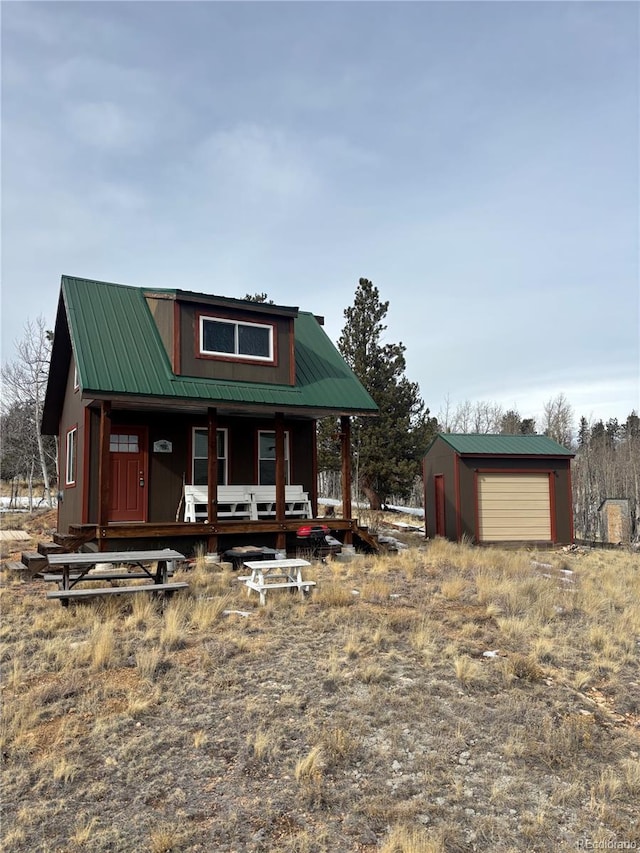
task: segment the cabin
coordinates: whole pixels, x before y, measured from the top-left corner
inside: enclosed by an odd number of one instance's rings
[[[427,448],[423,461],[425,532],[428,537],[439,536],[455,541],[466,538],[478,544],[501,543],[548,545],[572,543],[574,534],[570,463],[574,453],[544,435],[438,434]]]
[[[377,406],[323,330],[323,319],[297,308],[177,289],[138,287],[62,275],[41,432],[59,437],[58,543],[72,551],[92,540],[100,550],[137,547],[194,547],[203,542],[209,552],[221,552],[245,541],[286,550],[300,525],[318,519],[316,420],[335,416],[342,448],[343,517],[331,519],[331,530],[349,545],[358,536],[368,537],[351,516],[350,437],[351,417],[376,416]]]

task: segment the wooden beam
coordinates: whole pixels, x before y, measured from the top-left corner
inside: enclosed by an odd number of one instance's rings
[[[341,428],[341,456],[342,460],[341,477],[341,483],[343,514],[343,518],[350,519],[352,515],[351,490],[351,422],[349,416],[341,416],[340,420]],[[352,540],[351,531],[345,532],[345,544],[352,545]]]
[[[217,520],[217,495],[218,473],[217,434],[217,412],[216,408],[209,408],[207,413],[208,418],[208,519],[210,524],[216,524]]]
[[[276,464],[276,522],[280,524],[285,521],[286,514],[285,495],[285,442],[284,415],[281,413],[276,413],[275,418],[275,442]],[[286,537],[284,533],[278,532],[276,540],[276,547],[279,549],[286,547]]]
[[[186,537],[199,538],[220,535],[240,535],[261,533],[296,532],[301,525],[317,522],[326,523],[326,519],[306,519],[288,517],[284,522],[276,522],[273,518],[256,521],[220,519],[214,526],[206,522],[174,522],[140,523],[131,522],[113,523],[103,527],[95,525],[70,525],[70,536],[81,537],[81,543],[94,538],[116,539],[121,538],[157,538]],[[332,530],[347,530],[354,529],[356,522],[350,519],[332,518],[329,523]]]
[[[284,416],[280,413],[276,413],[275,420],[275,443],[276,465],[275,488],[276,486],[276,520],[280,522],[285,520],[285,445]]]
[[[98,524],[103,527],[107,525],[109,519],[111,486],[110,481],[110,445],[111,423],[111,402],[102,400],[100,411],[99,450],[98,485]]]
[[[311,427],[312,431],[311,442],[312,440],[312,480],[310,494],[310,498],[312,511],[315,518],[318,514],[318,465],[317,442],[317,420],[314,420]]]

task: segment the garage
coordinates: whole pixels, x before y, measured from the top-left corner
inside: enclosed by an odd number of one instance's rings
[[[427,537],[442,536],[454,541],[470,540],[478,544],[496,543],[550,545],[571,543],[573,539],[573,508],[571,482],[571,463],[573,452],[544,435],[451,434],[442,433],[435,437],[427,449],[423,462],[425,532]]]
[[[552,541],[551,508],[549,476],[545,474],[484,473],[477,476],[478,502],[478,538],[480,542],[496,541]]]

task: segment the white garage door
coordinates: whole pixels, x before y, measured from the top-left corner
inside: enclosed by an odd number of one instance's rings
[[[478,474],[478,501],[479,541],[551,541],[551,519],[549,474]]]

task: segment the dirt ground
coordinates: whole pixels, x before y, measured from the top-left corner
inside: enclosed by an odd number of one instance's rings
[[[45,598],[45,584],[2,574],[1,681],[3,704],[3,849],[14,853],[92,851],[195,851],[229,853],[417,853],[433,851],[611,849],[640,845],[640,683],[640,556],[627,552],[510,552],[456,545],[396,531],[408,546],[394,555],[312,564],[304,575],[318,584],[309,596],[271,591],[263,608],[226,566],[190,565],[182,574],[191,587],[163,604],[137,594],[64,607]],[[51,521],[42,517],[32,522],[36,537]]]

